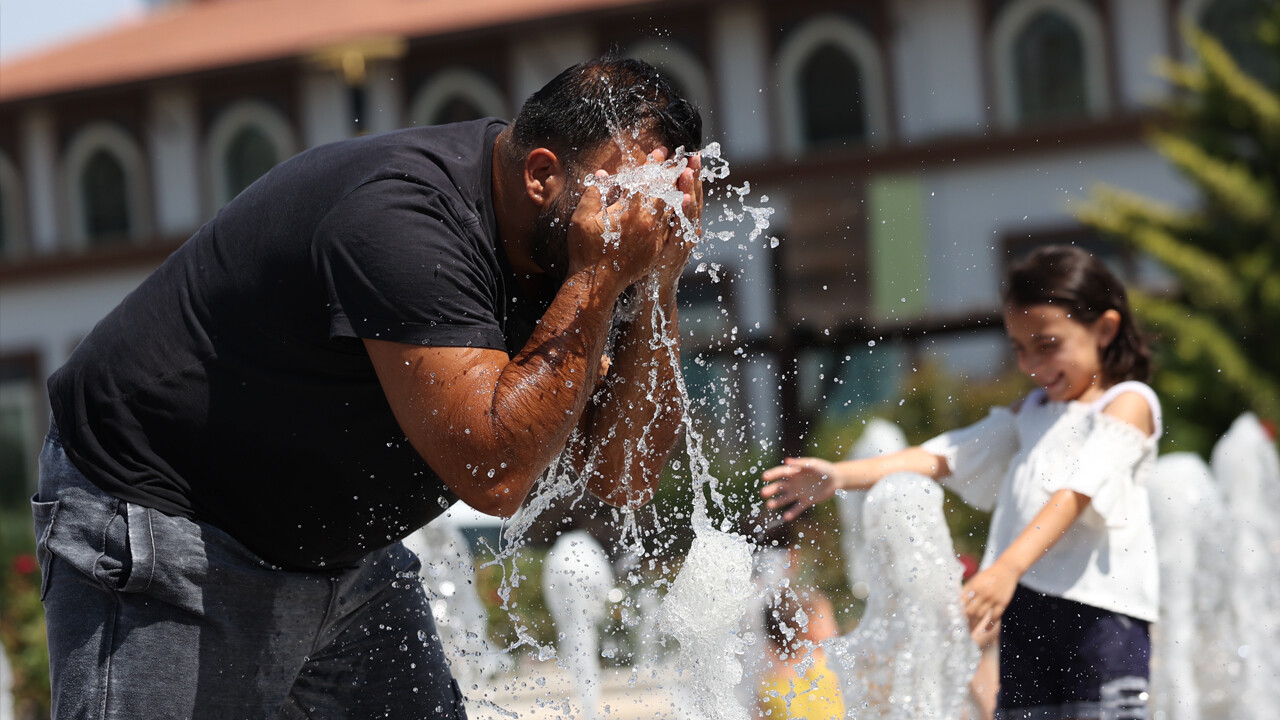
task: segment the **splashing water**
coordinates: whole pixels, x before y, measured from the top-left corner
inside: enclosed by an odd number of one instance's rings
[[[708,514],[707,497],[723,512],[728,510],[703,448],[702,435],[694,425],[690,400],[682,373],[678,342],[660,303],[653,303],[652,325],[659,330],[650,345],[670,362],[683,412],[687,460],[693,484],[693,507],[689,516],[695,539],[657,614],[657,627],[679,642],[677,668],[690,680],[679,687],[689,692],[688,701],[699,716],[714,720],[746,720],[747,712],[732,694],[743,673],[739,657],[746,646],[739,628],[753,592],[751,578],[753,560],[751,547],[745,538],[713,524]],[[688,167],[689,154],[678,148],[667,161],[623,168],[613,175],[585,177],[584,185],[599,187],[602,197],[619,198],[635,195],[660,199],[673,212],[676,234],[686,242],[728,241],[736,237],[733,230],[722,230],[699,237],[699,223],[684,215],[683,192],[674,187],[678,177]],[[498,548],[489,548],[495,557],[485,565],[500,565],[503,575],[498,592],[503,608],[510,612],[512,592],[524,580],[513,561],[535,519],[561,499],[573,498],[571,508],[586,490],[569,463],[570,452],[564,452],[555,460],[518,513],[504,524]],[[768,226],[773,209],[748,205],[749,184],[729,190],[739,209],[725,208],[719,219],[750,223],[749,240],[755,240]],[[710,199],[710,185],[729,176],[729,164],[721,158],[719,145],[711,142],[699,152],[702,163],[699,176]],[[619,511],[615,516],[625,544],[637,555],[644,555],[642,534],[633,512]],[[541,646],[527,628],[516,627],[517,640],[507,651],[529,645],[540,660],[555,656],[555,649]],[[634,455],[641,456],[660,409],[655,402],[653,417],[641,430]],[[605,215],[605,242],[619,242],[621,234]],[[582,448],[585,439],[575,431],[568,440],[568,448]],[[655,298],[658,292],[656,279],[638,290]],[[587,451],[585,476],[589,475],[596,459]],[[698,271],[713,274],[716,269],[700,263]],[[692,259],[702,259],[701,246],[694,246]]]
[[[587,531],[577,530],[563,534],[549,552],[544,563],[543,586],[549,609],[558,631],[558,655],[560,664],[568,670],[576,680],[577,698],[581,709],[580,720],[595,719],[602,685],[597,628],[604,618],[606,610],[606,597],[615,580],[605,551]]]
[[[968,695],[968,685],[978,663],[978,649],[972,640],[959,598],[961,567],[955,557],[943,513],[941,488],[926,476],[910,473],[893,473],[869,489],[863,509],[865,548],[863,553],[869,578],[875,578],[863,618],[852,632],[824,643],[840,682],[849,717],[864,720],[950,720],[961,717]]]

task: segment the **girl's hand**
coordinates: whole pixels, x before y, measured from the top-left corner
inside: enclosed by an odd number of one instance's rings
[[[979,572],[962,586],[962,601],[966,615],[969,621],[971,632],[980,633],[999,622],[1016,589],[1021,574],[997,560],[992,566]]]
[[[782,519],[787,522],[794,520],[808,507],[831,498],[838,487],[836,466],[832,463],[818,458],[785,458],[782,465],[768,469],[761,476],[766,484],[760,493],[766,500],[766,508],[773,510],[784,508]]]

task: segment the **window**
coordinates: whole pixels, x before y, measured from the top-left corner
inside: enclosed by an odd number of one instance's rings
[[[150,232],[149,210],[144,163],[133,138],[121,128],[113,124],[99,123],[88,127],[77,133],[67,147],[64,162],[65,190],[72,223],[70,229],[73,240],[81,247],[98,247],[122,244],[144,237]]]
[[[1268,8],[1275,0],[1194,0],[1187,3],[1185,10],[1203,30],[1217,39],[1246,73],[1269,86],[1280,84],[1280,63],[1261,41],[1258,34],[1262,26]]]
[[[863,110],[861,106],[861,75],[855,61],[845,52],[833,44],[825,44],[813,52],[805,62],[800,72],[800,89],[802,109],[804,116],[804,142],[809,147],[860,140],[864,137],[866,130]]]
[[[505,118],[509,117],[506,103],[497,87],[487,77],[470,69],[454,68],[437,72],[420,90],[411,106],[409,119],[412,125],[425,126],[476,119],[489,116]]]
[[[228,145],[224,158],[226,168],[225,179],[227,185],[224,189],[227,197],[233,198],[268,171],[281,159],[277,157],[275,144],[260,127],[249,125],[240,129]]]
[[[118,244],[128,240],[130,232],[130,215],[124,166],[113,153],[104,148],[99,148],[91,155],[80,177],[80,190],[85,209],[84,218],[87,238],[91,246]]]
[[[36,471],[39,449],[42,414],[39,391],[38,374],[34,355],[0,357],[0,510],[21,512],[29,509],[27,502],[36,487]]]
[[[1094,8],[1082,0],[1018,0],[1005,6],[996,19],[991,35],[991,51],[997,109],[1000,122],[1009,127],[1076,120],[1105,114],[1109,105],[1103,26]]]
[[[23,196],[19,176],[14,167],[4,155],[0,152],[0,260],[16,256],[25,250]]]
[[[1026,24],[1015,42],[1013,50],[1019,113],[1022,120],[1028,123],[1048,120],[1080,117],[1086,114],[1083,45],[1079,34],[1071,21],[1052,9],[1040,12]]]
[[[242,100],[221,112],[210,127],[206,153],[212,192],[211,202],[214,210],[224,205],[277,164],[291,156],[295,151],[294,134],[284,116],[270,104],[257,100]]]
[[[819,148],[864,143],[875,144],[885,139],[889,123],[880,58],[880,49],[873,37],[859,26],[843,17],[832,15],[810,20],[788,35],[780,48],[778,58],[778,83],[782,96],[781,102],[783,139],[788,150],[795,154]]]
[[[465,97],[454,96],[441,105],[429,120],[432,125],[446,124],[479,119],[485,116],[484,112],[474,103]]]

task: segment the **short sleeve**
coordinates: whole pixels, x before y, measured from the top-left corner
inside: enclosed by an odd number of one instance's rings
[[[964,428],[947,432],[924,443],[922,449],[946,460],[951,473],[941,481],[947,487],[957,492],[966,503],[974,507],[989,511],[993,509],[1004,477],[1010,462],[1019,449],[1015,415],[1007,408],[995,407],[983,420]]]
[[[1139,464],[1147,453],[1149,439],[1140,429],[1125,421],[1104,413],[1094,413],[1079,453],[1078,463],[1072,472],[1048,477],[1045,488],[1050,494],[1066,488],[1090,497],[1090,505],[1106,522],[1108,526],[1123,526],[1127,521],[1126,510],[1130,504]]]
[[[364,184],[335,205],[318,227],[313,242],[313,259],[329,302],[330,336],[388,340],[421,345],[473,346],[503,349],[501,274],[492,249],[483,240],[478,221],[468,213],[455,210],[455,203],[434,188],[410,180],[384,179]]]

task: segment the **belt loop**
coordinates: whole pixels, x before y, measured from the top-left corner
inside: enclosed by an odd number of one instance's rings
[[[131,503],[126,503],[127,509],[129,542],[132,567],[130,574],[122,590],[126,592],[145,592],[149,587],[154,577],[155,567],[155,549],[154,536],[151,523],[151,512],[148,508]]]

